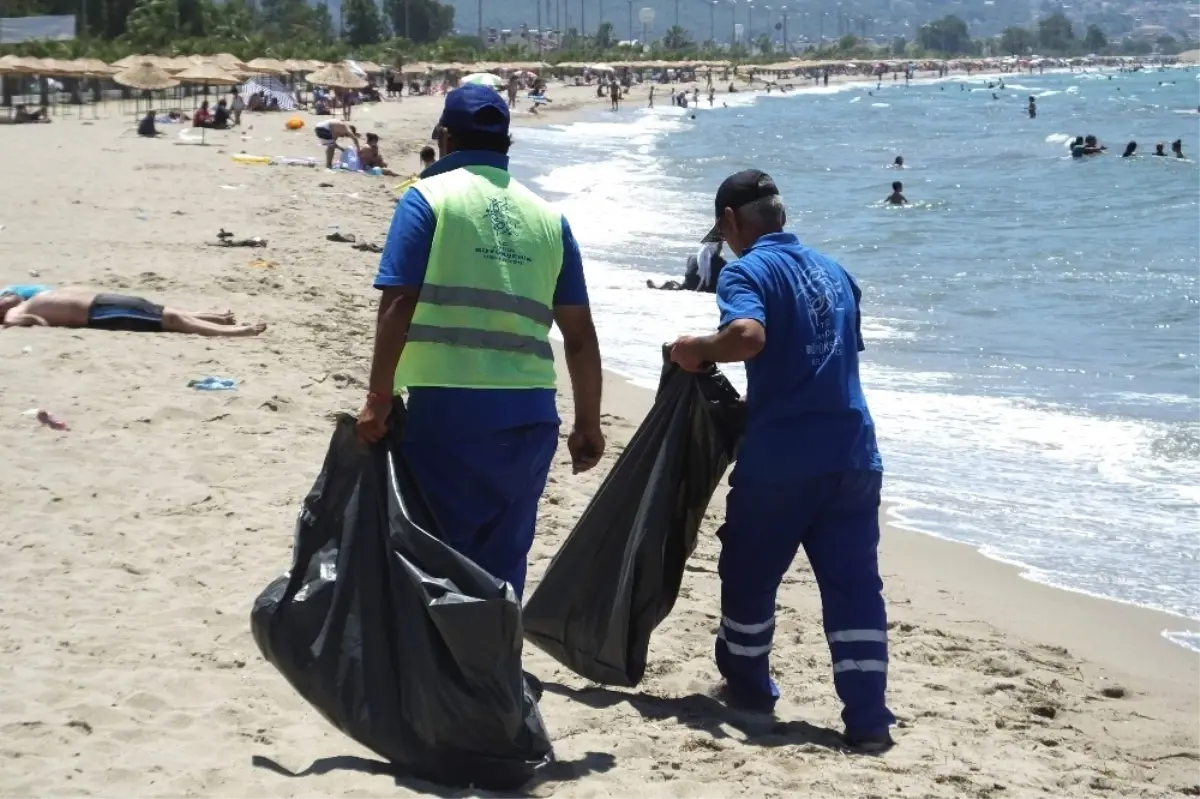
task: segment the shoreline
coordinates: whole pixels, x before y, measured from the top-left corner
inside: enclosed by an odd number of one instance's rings
[[[270,324],[259,339],[230,339],[66,329],[11,329],[0,334],[0,443],[10,466],[1,492],[9,533],[0,543],[10,590],[0,594],[0,730],[0,796],[430,796],[446,790],[390,773],[386,763],[333,728],[259,655],[246,618],[259,591],[289,567],[296,514],[320,467],[336,412],[358,412],[365,389],[377,303],[371,284],[380,256],[325,239],[331,227],[381,245],[394,209],[394,181],[308,168],[238,164],[234,152],[302,157],[321,153],[312,132],[287,133],[279,116],[249,115],[244,132],[209,131],[207,147],[134,137],[127,117],[0,128],[14,152],[46,152],[47,158],[12,159],[8,169],[24,200],[0,211],[0,239],[10,268],[2,279],[134,294],[177,308],[236,312],[240,319]],[[611,690],[586,683],[530,645],[523,650],[527,668],[547,685],[541,708],[559,763],[528,790],[532,796],[880,796],[1175,795],[1197,791],[1198,659],[1157,636],[1155,614],[1013,579],[1014,571],[964,547],[886,525],[882,559],[891,630],[890,704],[901,721],[896,749],[881,758],[847,757],[833,738],[840,723],[815,583],[803,557],[789,570],[779,596],[773,668],[784,695],[778,724],[764,731],[724,712],[704,694],[716,678],[711,646],[719,618],[716,530],[724,513],[720,492],[709,507],[674,610],[653,635],[646,677],[635,690]],[[598,468],[575,477],[561,439],[542,504],[529,569],[531,588],[559,549],[652,402],[652,393],[606,371],[602,424],[610,446]],[[441,105],[429,101],[388,105],[357,118],[361,130],[376,130],[397,173],[413,168]],[[269,242],[254,251],[207,246],[221,229]],[[187,385],[206,376],[234,378],[236,391],[200,393]],[[69,431],[50,431],[25,413],[41,407],[71,425]],[[559,393],[564,438],[571,419],[569,393]]]
[[[1089,659],[1106,659],[1107,644],[1097,647],[1094,637],[1108,630],[1108,621],[1099,629],[1085,629],[1092,626],[1086,619],[1115,615],[1120,617],[1122,625],[1132,625],[1135,629],[1125,631],[1124,637],[1138,658],[1146,657],[1148,648],[1159,646],[1158,656],[1179,652],[1191,658],[1200,680],[1200,661],[1195,650],[1166,637],[1171,622],[1196,621],[1163,610],[1053,585],[1028,578],[1022,572],[1033,567],[992,556],[969,543],[942,536],[904,523],[894,515],[902,509],[904,501],[885,497],[880,513],[881,528],[885,536],[882,550],[892,554],[906,552],[917,546],[922,550],[922,558],[904,558],[907,574],[925,558],[934,561],[952,560],[963,565],[962,572],[972,575],[965,583],[933,578],[959,593],[970,594],[979,593],[978,571],[988,572],[988,582],[996,589],[1014,589],[1016,594],[1026,587],[1032,587],[1040,602],[1061,603],[1068,607],[1074,622],[1071,626],[1050,624],[1047,628],[1055,638],[1073,642],[1068,648],[1089,652]],[[605,369],[605,392],[616,391],[617,403],[623,407],[632,405],[641,419],[653,404],[654,390],[638,385],[621,373]],[[710,514],[721,515],[728,479],[728,473],[710,503]],[[1121,646],[1122,657],[1111,659],[1115,668],[1129,669],[1131,662],[1123,656],[1131,649]],[[887,536],[895,536],[902,544],[893,547],[888,545]],[[569,392],[569,383],[560,380],[560,391]],[[556,354],[561,359],[561,345],[554,340]],[[1105,609],[1113,605],[1121,608],[1106,614]],[[883,489],[887,491],[887,472],[885,467]],[[1169,659],[1185,665],[1177,656]]]
[[[928,537],[938,541],[967,547],[984,559],[1011,569],[1022,582],[1077,596],[1139,610],[1159,617],[1161,625],[1158,634],[1168,646],[1193,654],[1200,654],[1200,619],[1160,607],[1044,581],[1036,577],[1037,567],[1020,560],[988,552],[986,546],[972,544],[949,534],[937,533],[900,518],[908,501],[903,497],[887,497],[887,473],[885,469],[884,491],[885,497],[881,517],[891,528]],[[929,73],[915,75],[912,83],[931,84],[1002,79],[1014,82],[1030,73],[977,72],[971,75],[955,71],[942,77]],[[602,121],[614,118],[606,107],[575,107],[570,118],[552,120],[556,124],[569,124],[580,121]],[[829,90],[836,86],[842,90],[860,89],[864,91],[874,88],[876,81],[853,75],[831,76]],[[634,376],[615,371],[612,376],[629,383],[633,389],[653,393],[653,389],[639,384]],[[794,87],[788,94],[800,95],[822,90],[827,87],[809,84]],[[768,96],[767,92],[747,83],[738,93],[742,95]],[[1045,69],[1046,75],[1071,74],[1078,70],[1066,68]],[[1098,67],[1081,71],[1101,73],[1116,72],[1115,68]],[[1196,642],[1192,643],[1174,639],[1171,635],[1183,636]],[[625,116],[623,107],[617,118]],[[641,84],[638,88],[644,89],[648,84]],[[1150,623],[1147,615],[1142,622]],[[645,100],[643,90],[639,98]],[[598,105],[608,101],[600,99]]]

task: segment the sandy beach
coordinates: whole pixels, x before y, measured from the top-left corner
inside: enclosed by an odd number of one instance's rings
[[[299,167],[239,165],[231,155],[323,157],[311,130],[285,132],[285,115],[246,115],[242,131],[208,131],[206,147],[181,142],[177,125],[156,141],[134,136],[135,117],[110,104],[97,119],[57,118],[52,125],[0,126],[9,198],[0,209],[0,283],[80,285],[138,295],[184,309],[222,311],[270,325],[261,338],[233,339],[37,328],[0,331],[0,495],[7,521],[0,557],[6,583],[0,604],[0,796],[370,796],[467,795],[388,773],[387,764],[331,727],[261,658],[249,633],[249,610],[260,589],[289,566],[294,516],[322,461],[336,412],[359,410],[374,330],[376,254],[325,240],[332,228],[382,246],[399,181]],[[891,622],[891,706],[901,721],[895,749],[878,759],[849,756],[835,745],[839,719],[815,583],[801,558],[780,592],[773,666],[784,697],[775,726],[750,729],[703,694],[717,676],[711,642],[718,622],[717,529],[723,514],[723,494],[715,496],[674,612],[654,635],[646,679],[635,691],[593,687],[529,646],[526,667],[547,682],[542,708],[560,762],[527,789],[532,796],[1159,796],[1200,795],[1200,657],[1162,639],[1161,630],[1196,626],[1182,619],[1041,586],[965,547],[889,526],[881,557]],[[654,399],[609,374],[604,403],[609,453],[593,473],[572,477],[564,444],[556,457],[530,562],[532,587]],[[376,132],[393,170],[411,174],[440,109],[441,98],[407,98],[355,111],[360,133]],[[560,123],[607,106],[591,88],[554,88],[554,104],[534,122]],[[269,242],[262,249],[210,248],[219,229]],[[234,392],[196,392],[187,382],[211,375],[239,381]],[[71,425],[65,433],[42,427],[26,412],[41,407]],[[565,382],[559,403],[567,432],[571,405]]]

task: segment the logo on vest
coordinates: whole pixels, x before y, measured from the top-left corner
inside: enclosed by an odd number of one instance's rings
[[[516,222],[513,211],[512,205],[507,198],[499,197],[494,197],[489,200],[485,213],[492,227],[494,234],[498,237],[510,238],[515,235]]]

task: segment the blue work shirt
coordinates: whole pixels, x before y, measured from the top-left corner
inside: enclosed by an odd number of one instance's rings
[[[508,429],[538,423],[560,424],[553,389],[478,389],[420,387],[409,389],[407,406],[409,418],[406,435],[410,438],[422,436],[469,435]],[[424,283],[437,222],[435,213],[421,192],[409,189],[397,205],[374,283],[376,289],[403,287],[420,288]],[[563,261],[553,300],[554,305],[587,305],[589,301],[580,250],[565,216],[562,221]],[[458,151],[445,156],[421,173],[422,179],[465,166],[486,166],[508,170],[509,156],[489,151]]]
[[[843,470],[882,470],[874,427],[860,383],[858,353],[864,349],[861,333],[860,289],[840,264],[803,245],[793,233],[766,234],[720,272],[717,289],[721,328],[738,319],[756,320],[766,328],[766,344],[761,352],[747,362],[747,425],[736,468],[741,477],[772,480],[812,477]]]

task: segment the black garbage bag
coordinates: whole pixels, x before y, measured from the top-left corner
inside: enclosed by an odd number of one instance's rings
[[[256,600],[251,617],[252,633],[264,657],[285,676],[295,689],[340,730],[413,776],[448,785],[511,790],[523,785],[551,756],[551,744],[521,669],[522,610],[512,588],[442,542],[397,444],[405,410],[397,399],[388,438],[368,449],[356,441],[353,417],[339,417],[320,475],[303,503],[295,531],[293,562],[290,572],[271,583]]]
[[[664,367],[654,405],[524,605],[525,638],[578,674],[597,683],[634,687],[644,675],[651,633],[670,613],[678,596],[686,560],[694,550],[703,515],[735,452],[744,427],[744,407],[735,388],[715,369],[706,374],[690,374],[671,364]]]

